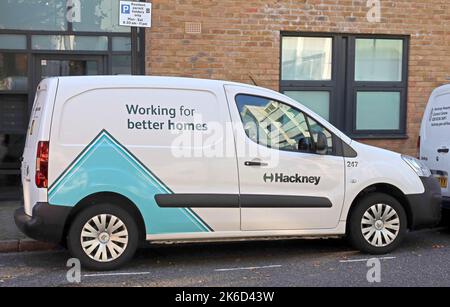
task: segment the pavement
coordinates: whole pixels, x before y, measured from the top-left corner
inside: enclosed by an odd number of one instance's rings
[[[20,231],[15,224],[14,219],[14,211],[21,206],[20,201],[2,201],[0,204],[0,253],[11,252],[34,251],[38,251],[59,248],[55,245],[37,241],[28,238],[22,233]]]
[[[70,283],[66,275],[73,276],[66,264],[70,256],[65,250],[37,252],[7,253],[0,254],[0,287],[29,286],[158,286],[162,287],[183,286],[199,287],[204,286],[218,286],[222,287],[245,286],[265,287],[272,286],[341,286],[345,287],[376,286],[382,287],[403,286],[450,286],[450,229],[442,228],[409,233],[404,242],[396,251],[388,255],[373,258],[355,251],[343,239],[321,239],[309,240],[305,239],[270,241],[256,241],[252,242],[155,245],[139,250],[134,260],[120,270],[111,272],[93,272],[80,270],[80,283]],[[370,283],[367,278],[372,264],[379,261],[379,282]]]

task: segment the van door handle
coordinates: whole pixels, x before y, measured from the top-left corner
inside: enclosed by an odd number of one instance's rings
[[[268,164],[268,163],[257,161],[247,161],[243,164],[246,166],[267,166]]]
[[[439,153],[449,153],[450,149],[449,151],[449,148],[441,148],[436,151]]]

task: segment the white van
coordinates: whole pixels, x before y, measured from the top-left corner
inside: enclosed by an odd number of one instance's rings
[[[421,126],[419,143],[420,149],[420,158],[431,170],[434,176],[438,178],[442,189],[443,205],[444,209],[450,210],[450,189],[448,179],[450,171],[450,84],[437,88],[432,92],[423,117]]]
[[[45,79],[39,86],[31,117],[22,166],[24,208],[17,211],[15,217],[17,226],[32,238],[66,244],[73,257],[78,257],[86,268],[101,270],[114,269],[130,260],[140,242],[236,240],[286,236],[347,236],[360,251],[375,254],[387,253],[397,247],[407,231],[436,224],[440,218],[440,187],[428,168],[416,159],[355,142],[303,105],[279,93],[263,88],[230,82],[181,78],[124,76],[68,77]]]

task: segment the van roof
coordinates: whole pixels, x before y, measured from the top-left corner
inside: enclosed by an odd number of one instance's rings
[[[156,86],[160,85],[177,87],[178,86],[199,88],[197,87],[214,87],[226,85],[236,85],[257,88],[261,89],[261,87],[248,84],[234,82],[230,81],[220,80],[204,79],[184,77],[151,76],[121,75],[112,76],[110,75],[102,75],[98,76],[72,76],[48,78],[51,79],[57,79],[62,83],[69,83],[72,85],[110,85],[120,85],[149,86],[149,85]],[[271,89],[263,88],[269,90]]]
[[[439,95],[445,93],[449,93],[450,91],[450,84],[446,84],[441,86],[440,86],[434,89],[432,95]]]

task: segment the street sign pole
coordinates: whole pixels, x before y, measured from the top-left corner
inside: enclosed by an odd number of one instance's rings
[[[132,75],[137,75],[141,74],[139,67],[138,54],[139,56],[139,40],[138,42],[139,37],[138,32],[138,28],[136,27],[131,27],[131,71]]]
[[[138,59],[142,48],[140,40],[139,40],[142,29],[149,28],[151,27],[151,21],[152,5],[151,3],[134,1],[120,1],[120,6],[119,25],[123,26],[127,26],[131,28],[131,73],[134,75],[139,75],[144,71],[140,68],[140,64]]]

